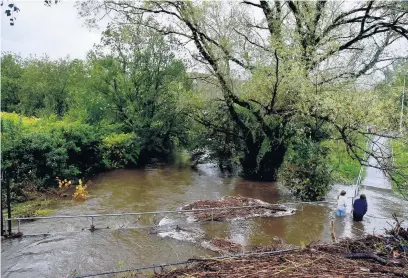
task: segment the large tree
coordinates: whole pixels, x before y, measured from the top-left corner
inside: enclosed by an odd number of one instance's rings
[[[184,95],[189,92],[189,83],[183,63],[175,58],[162,36],[140,25],[135,26],[111,26],[103,33],[102,42],[88,55],[91,79],[89,89],[93,91],[96,96],[101,96],[106,102],[107,109],[114,121],[122,123],[124,131],[136,134],[139,139],[140,149],[139,164],[147,163],[151,157],[165,157],[171,153],[180,141],[186,140],[186,129],[188,125],[183,115],[183,107],[180,103]]]
[[[220,128],[201,118],[202,123],[221,133],[228,134],[233,130],[234,136],[240,138],[239,145],[242,155],[240,161],[245,177],[252,179],[274,180],[288,148],[291,138],[300,135],[318,141],[327,137],[321,129],[329,129],[345,142],[351,155],[363,162],[365,150],[355,143],[356,132],[368,137],[364,127],[365,123],[378,115],[355,103],[351,85],[358,77],[375,72],[378,68],[408,54],[404,51],[392,52],[392,48],[397,42],[405,46],[408,38],[408,21],[407,4],[403,2],[375,1],[354,2],[320,1],[311,2],[303,1],[224,1],[220,2],[206,1],[135,1],[106,0],[102,2],[92,1],[82,2],[78,6],[81,15],[88,18],[90,23],[95,23],[95,16],[101,13],[111,16],[116,24],[141,24],[172,38],[189,52],[192,58],[216,79],[222,94],[220,98],[233,128]],[[348,107],[336,105],[339,101],[349,105]]]

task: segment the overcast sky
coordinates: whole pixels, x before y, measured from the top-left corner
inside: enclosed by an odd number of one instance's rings
[[[99,42],[101,30],[90,30],[84,26],[84,21],[77,16],[77,12],[74,6],[75,1],[65,0],[51,7],[46,7],[43,0],[28,0],[23,1],[15,0],[14,2],[21,11],[16,14],[17,19],[14,26],[9,26],[9,20],[4,13],[4,6],[1,10],[1,51],[9,51],[20,54],[25,57],[31,54],[42,55],[46,53],[52,58],[60,58],[68,55],[72,58],[84,58],[87,52],[91,49],[94,44]]]
[[[51,7],[46,7],[43,0],[14,0],[14,3],[22,10],[16,14],[17,19],[14,26],[9,26],[9,18],[4,15],[4,6],[1,10],[1,51],[13,52],[25,57],[31,54],[40,55],[46,54],[53,59],[65,57],[69,55],[72,58],[85,58],[88,51],[92,48],[94,44],[100,42],[101,30],[94,29],[90,30],[84,26],[84,20],[78,17],[78,13],[74,6],[75,0],[65,0]],[[400,41],[392,47],[393,51],[399,52],[404,51],[408,52],[407,42]],[[4,0],[5,4],[12,3],[13,1]]]

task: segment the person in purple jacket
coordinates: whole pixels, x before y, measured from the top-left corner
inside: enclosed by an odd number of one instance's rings
[[[359,199],[355,200],[354,204],[353,205],[353,220],[359,222],[363,220],[363,216],[366,214],[367,210],[367,203],[366,196],[363,194],[361,194]]]

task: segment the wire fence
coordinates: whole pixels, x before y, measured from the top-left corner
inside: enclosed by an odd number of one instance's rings
[[[41,236],[72,233],[77,232],[101,230],[138,229],[147,229],[176,227],[180,225],[191,225],[215,220],[213,218],[215,213],[222,211],[245,209],[265,208],[265,205],[251,205],[247,206],[236,206],[212,208],[207,208],[183,210],[182,209],[174,210],[169,210],[142,212],[115,213],[105,214],[68,215],[58,215],[43,217],[29,217],[7,218],[6,221],[17,221],[17,232],[22,233],[22,223],[26,221],[30,222],[34,220],[55,221],[59,221],[63,222],[61,226],[67,229],[76,226],[78,230],[60,231],[52,231],[24,234],[24,236]],[[185,219],[175,220],[170,224],[166,225],[160,225],[158,217],[168,215],[183,216],[190,215],[198,212],[211,212],[211,218],[204,221],[185,221]],[[335,203],[335,201],[328,200],[326,201],[304,202],[295,202],[279,203],[270,205],[271,209],[283,206],[302,206],[301,210],[303,210],[303,205],[313,205]],[[120,224],[117,222],[107,222],[103,224],[96,220],[103,218],[107,219],[118,218],[126,219]],[[55,229],[55,224],[49,227]],[[137,226],[131,226],[135,224]]]
[[[162,272],[166,267],[181,265],[187,265],[195,263],[199,261],[208,260],[218,260],[234,258],[253,256],[272,255],[278,255],[293,252],[299,251],[301,248],[290,248],[292,249],[279,250],[275,251],[255,252],[236,254],[214,257],[199,259],[191,259],[172,263],[160,264],[155,264],[147,266],[143,266],[122,270],[104,272],[96,273],[92,273],[81,275],[71,275],[66,278],[81,278],[101,276],[111,275],[115,274],[132,272],[136,272],[144,270],[155,269],[159,268]]]

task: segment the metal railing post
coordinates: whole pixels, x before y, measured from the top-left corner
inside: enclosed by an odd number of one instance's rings
[[[95,231],[94,221],[94,217],[92,215],[91,217],[91,225],[90,230],[91,232]]]
[[[18,233],[22,232],[20,231],[21,227],[21,221],[22,220],[18,219]]]
[[[7,181],[7,196],[7,214],[9,219],[11,218],[11,200],[10,185],[10,181]],[[12,231],[12,222],[11,220],[8,220],[8,234],[11,235]]]

